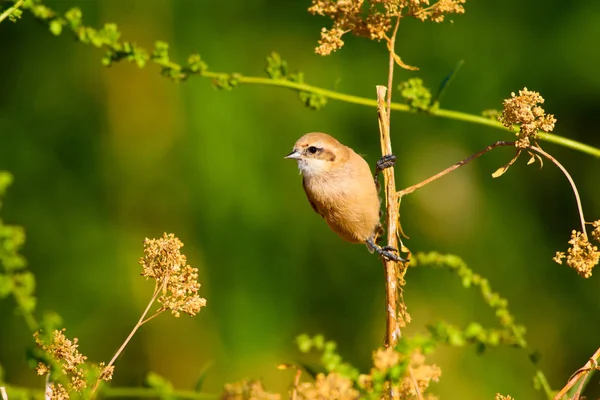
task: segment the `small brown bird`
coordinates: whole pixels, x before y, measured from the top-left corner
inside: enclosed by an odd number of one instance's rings
[[[365,160],[351,149],[325,133],[308,133],[300,138],[295,144],[292,152],[284,158],[296,160],[303,177],[303,186],[308,199],[313,209],[324,218],[330,228],[346,241],[356,243],[365,243],[371,252],[376,251],[385,258],[400,261],[405,261],[393,253],[397,249],[378,246],[375,242],[375,236],[381,230],[380,219],[380,200],[378,194],[379,187],[377,178],[380,171],[393,165],[396,157],[392,155],[385,156],[378,161],[375,176],[372,175],[369,166]]]

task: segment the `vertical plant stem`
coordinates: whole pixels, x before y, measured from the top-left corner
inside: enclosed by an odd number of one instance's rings
[[[397,341],[401,336],[401,333],[398,322],[397,308],[398,300],[398,272],[397,265],[395,261],[382,258],[384,266],[386,286],[386,334],[384,343],[385,347],[392,347],[396,345]],[[394,174],[394,168],[390,167],[383,171],[385,183],[386,203],[386,223],[388,239],[387,245],[398,249],[398,239],[397,235],[398,227],[398,197],[396,192]],[[377,96],[379,104],[378,111],[381,148],[383,155],[392,154],[388,121],[388,115],[385,101],[386,87],[382,86],[377,86]]]
[[[389,59],[388,82],[388,87],[380,86],[376,87],[381,150],[383,155],[393,154],[391,144],[390,132],[391,114],[391,104],[395,58],[394,47],[401,16],[398,16],[391,36],[388,40]],[[384,347],[394,347],[401,336],[401,332],[398,321],[398,267],[396,261],[382,259],[385,275],[386,297],[386,333],[384,343]],[[383,170],[384,177],[386,198],[386,225],[388,238],[387,245],[398,249],[398,235],[399,207],[395,184],[394,167]]]

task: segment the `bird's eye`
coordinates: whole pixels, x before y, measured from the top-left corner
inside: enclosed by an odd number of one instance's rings
[[[314,154],[317,153],[318,149],[318,148],[314,146],[309,146],[311,147],[307,147],[309,148],[307,149],[310,154]]]

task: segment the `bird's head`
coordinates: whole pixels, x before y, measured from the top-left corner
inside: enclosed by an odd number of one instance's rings
[[[292,152],[284,158],[289,159],[293,159],[297,161],[300,172],[307,177],[316,176],[330,172],[336,169],[342,164],[346,157],[347,147],[342,144],[334,138],[324,133],[309,133],[301,137],[295,144]]]

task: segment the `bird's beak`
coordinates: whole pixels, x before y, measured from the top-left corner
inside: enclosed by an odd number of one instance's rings
[[[283,158],[287,159],[294,159],[298,160],[301,159],[301,155],[299,151],[294,149],[295,150],[288,155]]]

